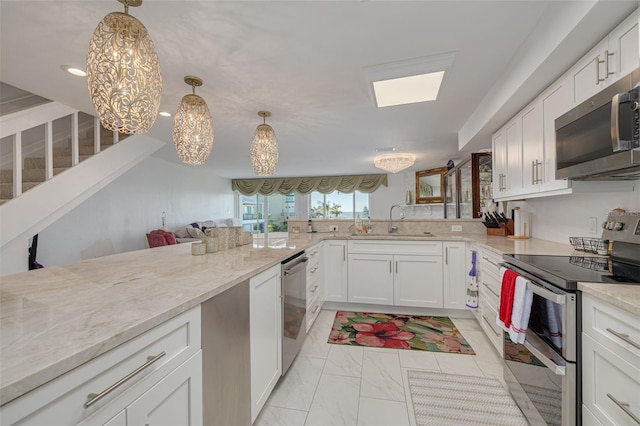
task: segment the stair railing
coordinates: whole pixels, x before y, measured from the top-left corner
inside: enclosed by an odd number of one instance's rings
[[[53,122],[58,119],[71,116],[71,168],[79,163],[79,144],[78,111],[57,102],[51,102],[0,117],[0,140],[11,136],[12,152],[13,182],[13,199],[22,194],[22,175],[23,167],[22,132],[45,124],[45,138],[44,142],[45,160],[45,181],[52,178],[54,173],[53,148],[54,143],[53,132]],[[93,121],[94,139],[94,155],[101,151],[101,125],[99,120],[96,116]],[[113,145],[119,141],[118,132],[113,132]]]

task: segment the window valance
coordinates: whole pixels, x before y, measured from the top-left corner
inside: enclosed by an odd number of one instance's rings
[[[375,174],[371,175],[360,175],[338,176],[279,178],[232,179],[232,189],[239,192],[244,195],[251,196],[258,194],[264,195],[297,193],[308,194],[315,191],[326,194],[337,191],[344,193],[351,193],[355,191],[359,191],[365,193],[369,193],[373,192],[381,185],[387,186],[387,174]]]

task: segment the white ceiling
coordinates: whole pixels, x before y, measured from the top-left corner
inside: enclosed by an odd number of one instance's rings
[[[146,25],[158,51],[163,79],[162,109],[174,113],[182,96],[191,91],[183,82],[184,75],[199,75],[205,84],[195,92],[206,100],[213,115],[215,134],[213,151],[206,166],[215,174],[226,177],[254,177],[247,152],[254,129],[261,121],[256,111],[265,109],[273,112],[268,122],[275,129],[280,145],[280,159],[275,176],[289,176],[376,173],[372,162],[376,148],[391,147],[417,155],[415,170],[444,166],[449,158],[460,159],[466,154],[458,152],[458,131],[494,85],[498,86],[506,68],[527,38],[545,36],[535,32],[540,20],[567,2],[557,1],[177,1],[148,0],[140,7],[129,11]],[[15,86],[93,114],[85,80],[63,73],[61,65],[84,66],[89,40],[98,22],[109,12],[123,10],[116,0],[90,1],[1,1],[0,6],[0,80]],[[377,109],[364,73],[367,67],[455,51],[455,60],[445,76],[437,101]],[[614,17],[590,37],[585,37],[584,45],[562,56],[569,64],[576,59],[637,2],[610,2]],[[168,143],[155,155],[179,163],[171,138],[172,118],[159,117],[149,134]],[[487,137],[473,147],[491,147]]]

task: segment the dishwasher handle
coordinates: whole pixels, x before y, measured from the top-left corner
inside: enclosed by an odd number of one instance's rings
[[[305,268],[306,268],[306,263],[309,259],[307,257],[303,257],[295,260],[295,263],[292,267],[288,267],[287,268],[288,264],[283,265],[283,275],[287,276],[295,273],[299,270]]]

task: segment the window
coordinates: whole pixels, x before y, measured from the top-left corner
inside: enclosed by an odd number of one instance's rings
[[[268,232],[287,232],[288,228],[287,219],[295,217],[295,194],[290,194],[284,195],[278,194],[265,196],[258,194],[254,196],[249,196],[241,195],[241,203],[243,230],[252,232],[256,232],[261,234],[265,232],[265,209],[266,211],[266,223]]]
[[[345,194],[337,191],[329,194],[324,194],[317,192],[313,192],[310,196],[310,206],[309,210],[311,218],[342,219],[353,219],[358,215],[361,217],[369,217],[369,194],[357,192]]]

